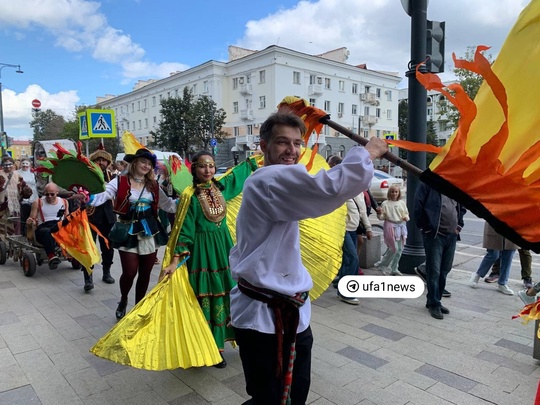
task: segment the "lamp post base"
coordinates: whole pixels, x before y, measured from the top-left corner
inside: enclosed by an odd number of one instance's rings
[[[425,262],[425,254],[423,245],[421,246],[417,246],[405,245],[403,252],[400,259],[399,265],[399,269],[401,273],[408,274],[415,274],[414,268]]]

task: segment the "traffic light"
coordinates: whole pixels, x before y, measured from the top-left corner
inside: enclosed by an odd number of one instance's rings
[[[431,21],[427,19],[427,32],[426,39],[427,37],[426,52],[427,60],[426,65],[427,71],[433,73],[440,73],[444,72],[444,54],[445,46],[444,48],[445,32],[445,22]]]
[[[0,135],[0,145],[2,148],[6,148],[7,146],[7,136],[6,132],[1,132]]]

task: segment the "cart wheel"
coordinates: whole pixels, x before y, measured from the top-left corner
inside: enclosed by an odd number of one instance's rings
[[[5,242],[0,240],[0,264],[2,265],[6,263],[7,257],[7,247],[5,243]]]
[[[72,269],[76,270],[80,270],[82,267],[82,265],[76,259],[72,258],[70,260],[72,268]]]
[[[35,257],[33,253],[25,252],[24,253],[22,258],[23,266],[23,271],[25,276],[30,277],[34,275],[36,270],[36,261]]]

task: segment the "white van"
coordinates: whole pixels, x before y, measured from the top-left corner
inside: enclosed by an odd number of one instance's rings
[[[169,159],[171,155],[177,156],[179,159],[183,159],[177,153],[173,152],[165,152],[154,150],[152,150],[152,151],[160,162],[164,162]],[[124,159],[125,153],[120,153],[116,155],[115,161],[119,161]]]

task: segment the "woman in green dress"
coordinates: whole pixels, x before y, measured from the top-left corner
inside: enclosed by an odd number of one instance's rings
[[[189,272],[189,280],[213,335],[219,350],[223,352],[225,341],[234,340],[233,330],[228,325],[230,321],[230,309],[229,292],[236,284],[231,276],[228,256],[233,244],[226,222],[227,207],[225,202],[241,194],[244,182],[258,165],[251,159],[237,166],[218,180],[214,178],[216,168],[213,156],[208,152],[202,151],[193,156],[191,168],[193,179],[193,191],[170,264],[163,269],[163,274],[172,274],[185,256],[190,255],[186,264]],[[226,367],[226,361],[224,360],[214,367],[222,368]]]

